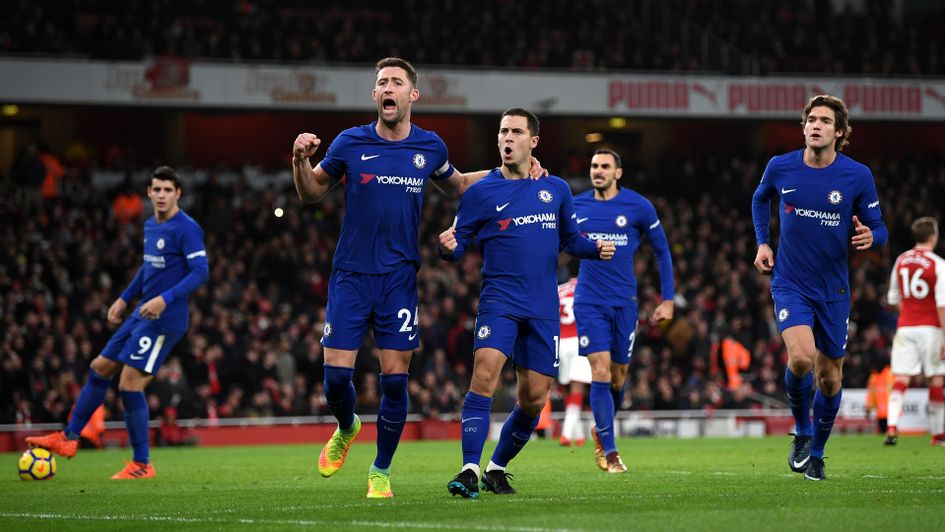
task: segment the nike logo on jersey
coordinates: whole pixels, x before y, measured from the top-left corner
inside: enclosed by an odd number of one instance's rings
[[[416,332],[414,332],[414,333],[408,336],[408,340],[411,341],[416,338],[416,337],[418,333]]]
[[[781,192],[782,196],[783,194],[787,194],[793,192],[797,190],[796,188],[792,189],[786,189],[782,187]]]
[[[510,203],[510,202],[500,206],[496,206],[496,211],[499,212],[500,212],[506,208]]]
[[[586,217],[584,218],[577,218],[577,222],[578,224],[582,223],[590,218]]]
[[[798,469],[802,468],[806,465],[809,460],[809,455],[799,462],[797,461],[792,461],[794,468]]]
[[[131,354],[130,357],[131,360],[143,360],[144,358],[144,356],[137,356],[133,354]]]
[[[361,159],[362,161],[366,161],[374,158],[379,157],[379,154],[369,156],[364,154],[361,154]]]

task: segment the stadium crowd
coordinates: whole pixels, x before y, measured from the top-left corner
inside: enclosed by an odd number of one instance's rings
[[[0,22],[0,54],[38,54],[112,60],[137,60],[162,55],[230,61],[329,62],[373,63],[380,49],[418,64],[535,69],[701,71],[740,74],[799,73],[938,75],[945,73],[941,29],[945,24],[945,9],[932,3],[915,5],[895,0],[774,2],[743,0],[679,0],[624,2],[619,0],[518,2],[506,0],[479,2],[424,0],[353,0],[340,5],[324,6],[301,0],[180,1],[126,2],[116,11],[114,2],[100,0],[5,1]]]
[[[192,320],[186,339],[178,345],[147,391],[153,418],[169,412],[181,418],[205,418],[328,415],[323,386],[321,337],[331,260],[343,210],[343,196],[337,191],[315,206],[301,206],[289,181],[278,189],[252,190],[246,179],[224,185],[217,170],[207,168],[204,182],[185,181],[182,207],[203,224],[211,266],[211,280],[191,298]],[[750,199],[766,159],[739,158],[665,159],[655,175],[628,168],[622,183],[647,195],[655,204],[672,247],[677,287],[677,318],[661,327],[642,319],[624,408],[640,409],[752,408],[767,398],[782,401],[785,355],[776,330],[767,279],[750,266],[756,251],[750,215]],[[140,265],[141,215],[133,196],[145,187],[125,184],[107,192],[91,186],[88,167],[66,164],[56,193],[35,198],[20,184],[0,204],[0,423],[64,421],[94,357],[112,332],[105,311]],[[422,346],[413,359],[409,386],[412,412],[427,416],[456,413],[468,386],[481,257],[471,252],[455,266],[435,257],[436,236],[452,220],[456,202],[428,189],[421,226],[420,315]],[[892,258],[912,245],[908,227],[915,216],[932,215],[943,221],[943,209],[932,199],[945,197],[945,161],[933,159],[867,161],[873,170],[892,239],[886,249],[852,254],[851,273],[853,305],[844,386],[863,387],[873,366],[886,364],[896,317],[883,303]],[[375,413],[379,400],[377,353],[368,339],[356,364],[358,413]],[[650,316],[660,294],[655,261],[646,244],[636,258],[642,316]],[[750,351],[750,364],[738,372],[743,384],[731,388],[718,345],[725,339],[737,341]],[[495,399],[495,411],[511,410],[515,374],[508,369]],[[43,162],[29,151],[14,169],[14,183],[19,183]],[[107,419],[122,419],[121,407],[113,388],[106,402]],[[561,259],[560,281],[576,273],[575,259]],[[588,186],[585,175],[570,175],[574,189]],[[272,213],[287,198],[282,218]]]

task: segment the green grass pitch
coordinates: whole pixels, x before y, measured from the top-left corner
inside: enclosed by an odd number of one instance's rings
[[[320,445],[161,449],[152,451],[158,477],[142,481],[113,481],[108,478],[120,469],[131,451],[82,451],[72,460],[59,459],[56,479],[42,482],[21,482],[16,475],[16,453],[0,454],[0,515],[0,530],[127,530],[131,529],[250,530],[270,529],[365,530],[425,529],[542,531],[547,530],[849,530],[942,530],[945,525],[945,448],[929,446],[927,437],[902,437],[897,448],[883,448],[881,436],[834,436],[827,447],[827,480],[816,484],[790,472],[786,464],[790,438],[740,439],[623,439],[618,442],[630,470],[626,475],[607,475],[594,466],[592,445],[569,450],[552,441],[532,441],[509,467],[518,495],[500,496],[485,492],[477,501],[451,497],[445,487],[461,465],[460,442],[402,442],[392,467],[393,500],[366,500],[366,474],[374,453],[373,442],[361,441],[351,448],[345,468],[332,478],[322,479],[313,468]],[[494,445],[489,443],[484,454],[485,465]]]

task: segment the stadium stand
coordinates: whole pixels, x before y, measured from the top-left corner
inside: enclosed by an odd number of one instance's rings
[[[745,0],[682,0],[626,2],[603,0],[586,3],[551,0],[542,2],[405,0],[386,2],[355,0],[323,9],[307,1],[245,0],[235,2],[193,1],[132,2],[116,12],[114,3],[102,0],[54,0],[46,2],[7,1],[0,25],[0,54],[35,54],[133,61],[155,56],[176,56],[237,62],[256,61],[342,63],[373,63],[377,49],[411,59],[416,64],[534,69],[694,71],[739,74],[818,73],[889,75],[942,75],[945,71],[939,34],[945,22],[945,9],[933,2],[892,2],[885,0],[850,2],[816,0],[788,4]],[[514,33],[521,23],[528,29],[515,39],[496,38]],[[830,60],[824,60],[824,51],[830,49]]]

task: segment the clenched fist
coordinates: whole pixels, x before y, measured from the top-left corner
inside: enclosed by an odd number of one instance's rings
[[[457,247],[457,243],[454,235],[455,231],[455,227],[451,227],[439,234],[439,243],[440,247],[448,253],[452,253]]]
[[[599,255],[601,260],[610,260],[614,256],[615,250],[615,244],[611,241],[607,241],[597,240],[596,242]]]
[[[302,159],[310,157],[315,154],[321,142],[321,141],[316,135],[309,133],[302,133],[297,136],[293,146],[293,157],[296,159]]]

